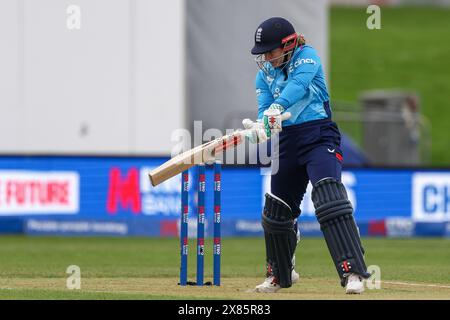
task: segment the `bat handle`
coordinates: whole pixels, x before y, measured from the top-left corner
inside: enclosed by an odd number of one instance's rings
[[[281,120],[283,121],[287,120],[291,117],[291,113],[287,111],[282,114],[281,115]]]

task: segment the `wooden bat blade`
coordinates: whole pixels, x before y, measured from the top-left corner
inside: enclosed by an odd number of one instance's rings
[[[172,158],[153,170],[149,173],[149,177],[152,185],[156,186],[165,181],[197,164],[204,163],[206,160],[204,154],[208,152],[209,148],[214,148],[216,141],[214,140],[182,153]]]
[[[238,130],[230,134],[201,145],[180,154],[174,157],[150,172],[149,177],[152,185],[156,186],[165,181],[197,164],[213,161],[217,155],[221,153],[225,150],[236,146],[242,143],[246,134],[254,129],[248,129],[246,130]],[[288,112],[286,112],[280,116],[283,121],[287,119],[292,115]]]
[[[152,185],[156,186],[174,176],[190,168],[195,165],[211,161],[213,161],[218,154],[231,147],[235,147],[243,142],[243,135],[244,131],[240,131],[239,130],[230,134],[206,143],[178,155],[156,168],[149,173],[149,177]]]
[[[166,162],[164,166],[161,166],[153,170],[149,173],[149,178],[151,182],[152,186],[156,186],[163,182],[184,171],[188,169],[194,165],[195,164],[186,164],[168,163]]]

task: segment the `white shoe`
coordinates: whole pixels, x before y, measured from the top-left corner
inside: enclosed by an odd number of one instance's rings
[[[293,269],[292,272],[291,277],[292,281],[292,285],[293,284],[298,282],[300,277],[298,273]]]
[[[359,275],[355,274],[350,274],[347,279],[346,290],[346,294],[359,294],[363,292],[364,290],[364,284],[363,280]]]
[[[281,289],[280,285],[279,284],[275,282],[275,277],[273,276],[269,276],[271,277],[266,278],[262,284],[256,286],[254,290],[254,292],[267,293],[274,293]]]
[[[274,293],[281,289],[280,285],[276,282],[274,276],[269,276],[271,277],[266,278],[264,282],[261,284],[255,287],[254,292],[273,293]],[[298,282],[299,280],[299,274],[294,270],[292,270],[291,279],[292,277],[292,282],[293,284]]]

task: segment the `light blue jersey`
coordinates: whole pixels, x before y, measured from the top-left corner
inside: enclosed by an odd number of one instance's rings
[[[261,70],[257,73],[256,80],[256,92],[258,103],[258,119],[262,119],[263,113],[273,102],[281,105],[292,114],[290,119],[283,122],[283,127],[303,123],[309,121],[328,118],[327,110],[329,97],[324,74],[319,56],[317,54],[316,50],[309,46],[305,45],[296,49],[288,65],[286,67],[288,76],[285,80],[285,73],[279,68],[273,68],[267,61],[266,66],[269,72],[268,76]]]

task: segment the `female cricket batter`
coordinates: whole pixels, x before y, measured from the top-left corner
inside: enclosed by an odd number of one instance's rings
[[[251,51],[260,69],[256,77],[256,92],[258,103],[258,120],[254,122],[246,118],[243,123],[246,128],[259,128],[254,135],[248,137],[251,142],[259,143],[265,141],[274,133],[279,133],[279,162],[278,171],[271,176],[271,193],[266,193],[262,221],[265,237],[267,272],[267,279],[255,288],[255,292],[275,292],[282,288],[288,288],[300,278],[294,269],[293,260],[297,243],[297,227],[296,220],[300,213],[300,205],[309,180],[313,184],[312,199],[316,215],[333,261],[341,281],[341,285],[346,288],[346,293],[360,293],[364,291],[363,278],[369,277],[363,256],[364,252],[353,216],[353,208],[347,197],[345,188],[341,181],[341,173],[343,157],[340,147],[340,133],[338,127],[331,119],[331,111],[325,78],[320,59],[313,48],[305,44],[303,37],[297,35],[291,23],[281,17],[273,17],[261,23],[256,30],[254,38],[255,44]],[[281,116],[285,112],[292,114],[288,120],[282,121]]]

